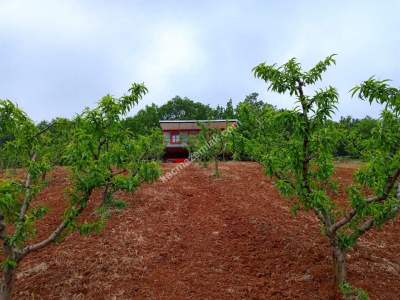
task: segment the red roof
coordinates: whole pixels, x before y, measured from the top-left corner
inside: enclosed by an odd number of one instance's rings
[[[198,125],[198,123],[203,123],[206,127],[213,128],[225,129],[226,128],[230,125],[236,125],[238,121],[235,119],[229,119],[225,120],[160,120],[160,125],[163,131],[176,130],[198,130],[202,129]]]

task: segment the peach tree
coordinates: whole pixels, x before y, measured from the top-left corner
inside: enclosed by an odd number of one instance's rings
[[[132,191],[144,181],[152,181],[158,177],[160,172],[157,160],[163,151],[162,134],[160,130],[154,130],[146,135],[136,135],[124,127],[122,118],[131,108],[147,91],[144,85],[133,84],[129,95],[116,99],[109,95],[102,98],[95,109],[86,109],[72,121],[75,127],[71,141],[67,148],[66,160],[70,166],[75,187],[79,187],[79,191],[88,191],[95,187],[103,187],[102,206],[104,208],[115,205],[124,205],[112,198],[113,193],[118,190]]]
[[[26,114],[9,100],[0,100],[0,133],[3,141],[0,147],[1,158],[8,158],[8,163],[4,164],[0,175],[0,234],[2,258],[1,265],[3,273],[0,283],[0,299],[9,299],[15,271],[20,260],[32,250],[38,247],[42,244],[35,244],[27,245],[26,243],[35,233],[35,222],[45,214],[46,209],[39,205],[31,208],[31,202],[44,185],[41,174],[50,168],[39,130]],[[16,167],[25,168],[25,175],[18,174]],[[13,172],[10,167],[14,168]]]
[[[396,187],[400,173],[400,147],[399,91],[387,86],[385,82],[376,81],[372,79],[353,89],[353,93],[359,93],[361,98],[386,104],[380,119],[380,126],[375,130],[365,157],[367,164],[354,174],[354,183],[347,188],[348,206],[338,205],[331,197],[339,186],[333,178],[333,155],[338,134],[331,120],[338,101],[338,92],[332,87],[318,89],[311,95],[307,95],[308,88],[322,79],[322,74],[335,62],[334,54],[321,61],[308,71],[303,71],[300,64],[293,58],[280,67],[263,63],[253,69],[255,76],[267,82],[269,90],[295,97],[297,106],[293,109],[272,112],[262,119],[264,136],[261,143],[253,141],[250,148],[253,156],[264,165],[268,175],[273,177],[275,184],[283,195],[289,198],[292,203],[293,212],[303,209],[312,211],[320,222],[324,236],[328,239],[332,252],[335,285],[340,288],[344,294],[361,298],[367,297],[364,291],[354,288],[347,282],[346,271],[346,252],[354,246],[360,237],[373,227],[378,227],[396,215],[399,207],[399,200],[396,196]]]
[[[36,225],[38,219],[43,218],[47,211],[40,198],[40,192],[46,184],[41,174],[52,169],[48,153],[52,147],[45,142],[49,140],[43,137],[44,131],[38,129],[25,113],[10,101],[0,101],[1,134],[9,136],[0,146],[0,152],[4,155],[17,153],[20,170],[17,174],[11,173],[4,169],[0,175],[0,238],[2,245],[1,263],[2,275],[0,282],[0,299],[10,299],[15,273],[21,260],[29,254],[39,250],[56,241],[60,241],[65,234],[76,230],[84,234],[98,228],[99,221],[79,223],[77,219],[87,207],[93,193],[97,189],[103,189],[106,196],[104,202],[108,204],[114,191],[119,190],[132,191],[145,181],[152,181],[159,176],[159,166],[155,159],[162,149],[162,138],[160,132],[155,132],[148,136],[131,137],[126,131],[121,129],[121,120],[132,107],[140,100],[147,90],[143,84],[133,84],[128,95],[116,99],[109,95],[102,98],[95,109],[86,109],[75,118],[73,132],[70,142],[65,151],[65,160],[68,166],[70,183],[67,189],[69,202],[59,223],[47,237],[38,241],[34,237],[38,229]]]
[[[212,128],[210,123],[200,123],[199,121],[198,125],[201,129],[197,136],[191,136],[189,140],[189,151],[192,153],[190,158],[194,161],[198,161],[202,166],[207,167],[212,162],[214,166],[213,171],[213,176],[218,177],[220,176],[219,165],[219,161],[223,155],[229,151],[232,147],[231,143],[232,129],[235,127],[229,126],[224,130],[217,128]]]

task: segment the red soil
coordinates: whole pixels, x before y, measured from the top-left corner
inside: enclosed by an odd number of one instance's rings
[[[27,257],[19,267],[14,292],[15,299],[257,299],[327,299],[332,292],[332,279],[330,251],[326,240],[320,233],[318,222],[312,214],[302,213],[295,217],[291,216],[288,202],[281,197],[256,163],[221,163],[222,179],[210,178],[211,171],[191,165],[166,183],[145,184],[135,193],[119,193],[118,197],[127,201],[128,206],[125,210],[113,214],[104,230],[98,235],[82,236],[76,233],[67,237],[63,243],[51,245],[44,249]],[[399,241],[400,225],[398,220],[385,226],[381,232],[371,231],[348,256],[349,281],[356,286],[366,289],[372,299],[398,299],[400,294],[400,246]],[[53,210],[39,225],[38,239],[44,237],[56,226],[65,206],[63,190],[67,185],[66,173],[61,167],[52,174],[49,186],[41,193],[40,198]],[[351,181],[352,168],[339,167],[336,174],[341,181]],[[92,206],[96,205],[99,197],[95,195]],[[172,165],[164,165],[167,170]]]

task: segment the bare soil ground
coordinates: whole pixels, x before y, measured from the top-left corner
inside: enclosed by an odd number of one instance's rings
[[[320,233],[318,222],[312,214],[302,213],[295,217],[291,216],[288,202],[279,195],[269,179],[264,176],[259,164],[230,162],[221,164],[222,179],[210,178],[211,171],[197,166],[190,166],[166,183],[159,182],[144,185],[135,193],[119,193],[118,197],[127,201],[128,206],[125,210],[113,214],[104,230],[99,234],[84,236],[75,233],[67,237],[63,243],[52,245],[27,257],[19,267],[14,292],[14,299],[290,299],[328,299],[332,289],[331,260],[327,242]],[[400,220],[385,225],[382,231],[371,231],[349,255],[349,281],[355,285],[367,289],[372,299],[399,299],[400,295]],[[51,209],[50,213],[39,225],[38,239],[44,237],[56,226],[65,206],[65,197],[63,191],[67,185],[66,171],[60,168],[51,174],[50,185],[39,195]],[[337,178],[343,182],[350,182],[354,168],[341,165],[337,170]],[[99,195],[95,195],[91,206],[95,207]],[[171,165],[165,164],[164,169],[171,169]],[[343,192],[338,195],[338,200],[343,197]]]

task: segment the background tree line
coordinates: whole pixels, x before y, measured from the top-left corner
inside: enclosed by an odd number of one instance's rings
[[[183,97],[177,96],[160,106],[154,104],[148,105],[134,115],[123,120],[123,127],[134,135],[145,135],[159,129],[159,120],[188,120],[235,119],[240,120],[240,126],[232,137],[232,155],[235,160],[252,160],[248,153],[245,141],[253,138],[260,133],[261,120],[271,112],[283,112],[260,98],[258,93],[251,93],[235,106],[230,98],[225,105],[219,105],[215,107]],[[338,121],[331,121],[338,135],[338,140],[334,152],[335,156],[361,159],[365,146],[365,142],[377,125],[377,120],[370,117],[359,119],[348,116],[342,118]],[[57,118],[50,121],[41,121],[36,125],[39,130],[46,130],[42,137],[50,141],[49,147],[52,147],[49,158],[54,164],[62,165],[66,163],[63,154],[66,146],[69,142],[74,126],[74,119]],[[21,165],[20,158],[16,155],[0,156],[0,167],[5,168]],[[2,127],[0,134],[0,146],[13,136]]]
[[[280,112],[285,110],[279,109],[268,103],[260,99],[259,93],[251,93],[236,105],[233,105],[232,99],[228,100],[225,105],[219,105],[215,107],[199,102],[194,101],[184,96],[184,98],[177,96],[160,106],[153,104],[139,110],[135,116],[126,118],[125,123],[126,128],[135,133],[140,134],[146,134],[159,127],[159,120],[200,120],[223,119],[238,119],[240,123],[236,133],[232,137],[233,157],[238,160],[248,160],[253,158],[249,156],[245,141],[254,138],[260,131],[261,121],[265,115],[271,112]],[[371,135],[372,131],[377,125],[377,120],[370,117],[366,117],[362,119],[358,119],[349,116],[345,117],[341,117],[339,121],[331,121],[338,135],[338,140],[334,152],[336,157],[346,157],[356,159],[362,158],[362,153],[365,147],[365,142]]]

